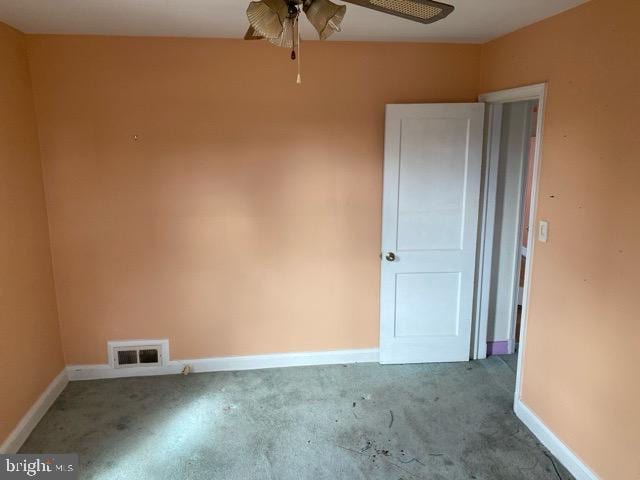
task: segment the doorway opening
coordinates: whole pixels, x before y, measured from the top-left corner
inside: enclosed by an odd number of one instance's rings
[[[491,197],[487,196],[487,215],[492,215],[493,229],[485,231],[487,245],[486,254],[490,261],[490,271],[487,278],[488,294],[487,355],[513,355],[517,350],[521,320],[524,277],[527,255],[528,212],[530,208],[532,149],[535,145],[536,137],[534,118],[537,113],[537,101],[522,101],[495,106],[500,111],[499,148],[487,160],[492,175],[488,181],[495,184]]]
[[[480,101],[486,103],[485,140],[478,248],[475,343],[473,358],[480,359],[490,355],[510,355],[511,364],[516,371],[516,403],[520,397],[521,375],[532,260],[534,251],[537,189],[539,175],[546,85],[542,84],[480,95]]]

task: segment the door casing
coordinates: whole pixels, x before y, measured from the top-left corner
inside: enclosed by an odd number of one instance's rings
[[[538,112],[536,130],[537,140],[532,161],[532,181],[529,219],[528,246],[528,252],[525,267],[519,349],[514,398],[514,407],[521,403],[522,391],[522,368],[527,342],[526,338],[530,296],[531,277],[536,245],[536,235],[537,203],[540,176],[546,99],[548,87],[547,82],[528,86],[480,94],[479,101],[487,104],[490,113],[494,107],[500,108],[505,103],[538,100]],[[474,359],[486,358],[487,324],[488,318],[479,311],[480,304],[479,299],[483,294],[483,282],[477,282],[476,305],[476,319],[474,331],[474,343],[472,351]],[[494,139],[501,125],[495,121],[495,117],[489,113],[485,127],[485,139]],[[478,279],[483,277],[482,266],[486,259],[492,257],[492,245],[485,245],[479,252],[479,262]],[[484,218],[480,218],[480,239],[485,238],[488,230],[495,227]],[[495,196],[486,196],[487,192],[483,190],[483,194],[489,203],[493,200],[495,209]],[[485,165],[488,163],[485,157]]]

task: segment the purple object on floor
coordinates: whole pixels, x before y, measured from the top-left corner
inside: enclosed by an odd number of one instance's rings
[[[504,355],[509,354],[508,341],[499,341],[495,342],[487,342],[487,355]]]

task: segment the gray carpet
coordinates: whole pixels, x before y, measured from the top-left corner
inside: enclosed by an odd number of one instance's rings
[[[514,374],[515,375],[517,371],[518,355],[516,352],[515,354],[505,355],[501,355],[496,358],[498,358],[506,363],[509,368],[511,369]]]
[[[289,368],[269,370],[75,382],[68,386],[25,443],[21,452],[40,453],[74,452],[80,454],[82,479],[121,479],[322,480],[393,479],[464,480],[567,480],[572,478],[534,438],[512,412],[515,375],[503,360],[495,357],[472,363],[390,366],[371,364]]]

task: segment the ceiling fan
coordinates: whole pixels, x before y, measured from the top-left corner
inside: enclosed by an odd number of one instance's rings
[[[299,21],[300,13],[304,12],[307,18],[318,33],[320,40],[324,40],[337,31],[341,31],[341,26],[347,9],[346,5],[338,5],[328,0],[260,0],[250,2],[247,12],[247,16],[250,25],[244,40],[255,40],[266,39],[274,45],[291,49],[291,60],[298,59],[298,76],[297,83],[301,83],[299,50],[300,46]],[[432,23],[447,17],[455,8],[451,5],[431,0],[344,0],[346,2],[424,24]]]

